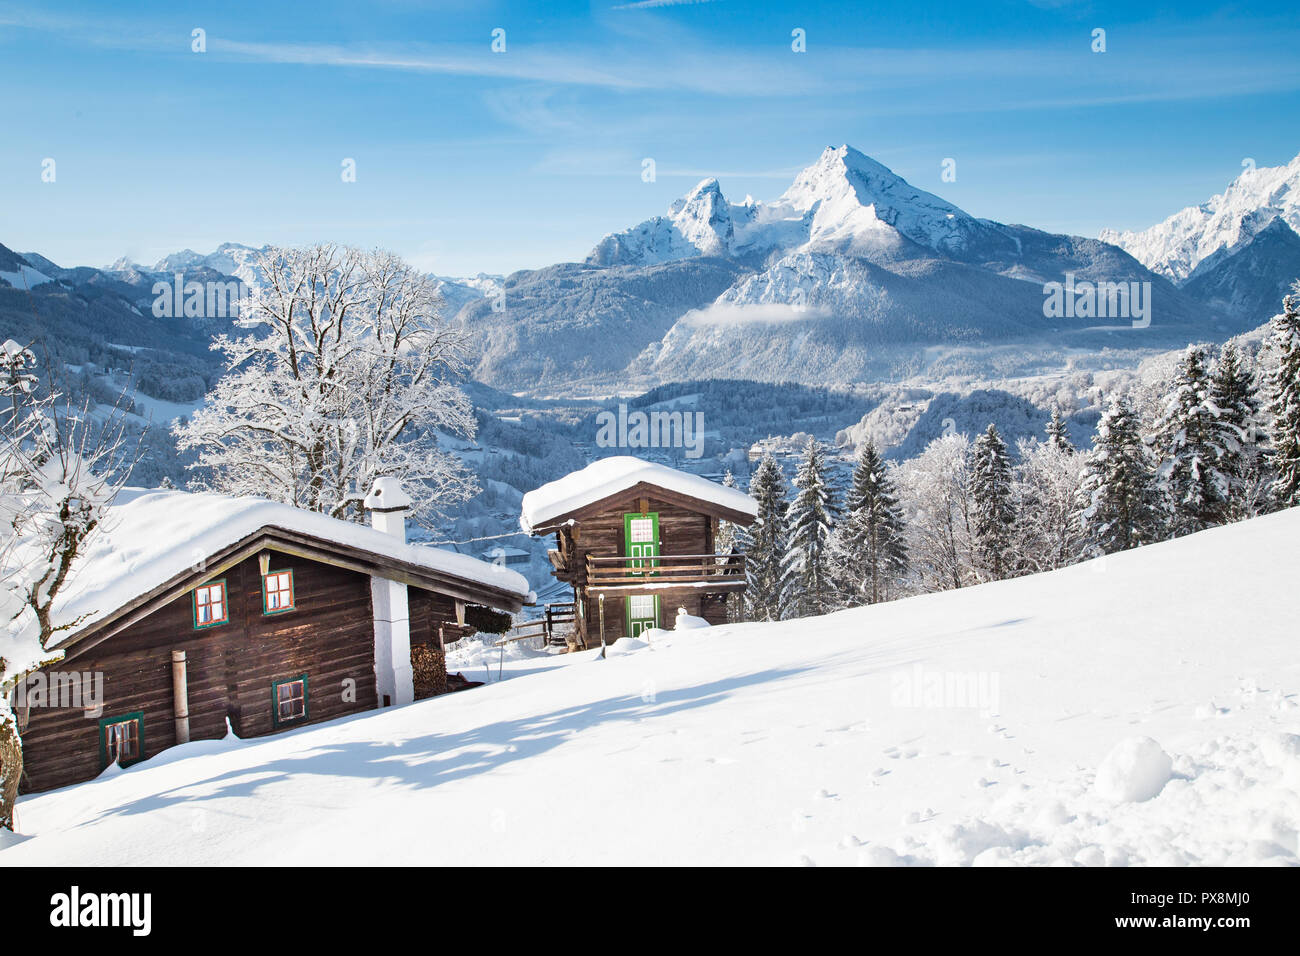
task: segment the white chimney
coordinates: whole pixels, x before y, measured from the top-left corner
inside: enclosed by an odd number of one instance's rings
[[[394,477],[381,477],[376,480],[371,490],[364,500],[364,507],[371,512],[371,523],[374,528],[397,538],[404,543],[406,539],[405,522],[406,515],[413,505],[412,499],[404,492],[400,480]]]
[[[382,577],[371,576],[371,583],[375,646],[375,671],[380,706],[412,703],[414,696],[410,641],[408,594],[406,584]],[[396,477],[377,478],[363,505],[371,512],[371,523],[374,528],[395,538],[399,542],[406,543],[405,517],[413,503]]]

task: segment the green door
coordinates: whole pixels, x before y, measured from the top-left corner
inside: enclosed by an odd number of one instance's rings
[[[627,566],[633,569],[648,569],[657,565],[660,552],[659,547],[659,513],[636,514],[627,512],[624,516],[624,538],[626,553],[629,558]]]
[[[627,634],[632,637],[639,637],[643,631],[658,626],[659,610],[659,597],[655,595],[630,595],[625,599],[627,614]]]

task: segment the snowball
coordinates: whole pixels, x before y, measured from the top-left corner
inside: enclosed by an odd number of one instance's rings
[[[1158,795],[1170,778],[1172,771],[1172,760],[1155,740],[1148,737],[1133,737],[1120,742],[1104,759],[1098,769],[1093,790],[1101,797],[1111,803],[1142,802]]]

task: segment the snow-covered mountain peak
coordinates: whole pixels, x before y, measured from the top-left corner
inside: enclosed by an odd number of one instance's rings
[[[1202,262],[1222,251],[1230,255],[1247,244],[1261,231],[1276,219],[1281,218],[1294,230],[1300,230],[1300,154],[1286,164],[1274,167],[1255,167],[1244,170],[1222,193],[1199,205],[1187,207],[1146,230],[1128,231],[1102,230],[1100,240],[1120,246],[1149,268],[1178,282],[1188,279]]]
[[[815,247],[868,245],[874,247],[890,237],[883,225],[924,247],[944,252],[958,252],[965,247],[969,233],[978,227],[975,220],[958,207],[912,185],[879,162],[848,145],[826,149],[815,163],[803,170],[773,207],[802,211],[809,216],[808,244]]]
[[[912,185],[880,163],[848,145],[827,148],[813,164],[802,170],[779,199],[764,203],[747,196],[741,204],[728,203],[716,178],[705,179],[671,205],[666,217],[656,217],[626,231],[606,236],[589,257],[589,263],[643,265],[698,256],[727,256],[752,250],[801,251],[834,251],[852,254],[891,251],[907,240],[942,253],[960,253],[983,226],[958,207]]]

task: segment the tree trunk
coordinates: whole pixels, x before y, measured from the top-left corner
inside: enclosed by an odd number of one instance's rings
[[[14,810],[23,768],[22,744],[17,725],[16,716],[6,707],[0,707],[0,828],[13,830]]]

